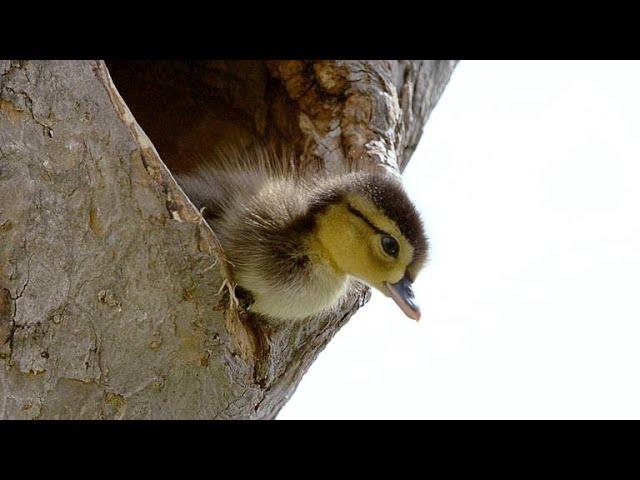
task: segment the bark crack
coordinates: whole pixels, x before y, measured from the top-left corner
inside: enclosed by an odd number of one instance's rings
[[[53,131],[50,125],[47,124],[37,118],[33,110],[33,106],[34,102],[28,93],[23,90],[17,91],[10,87],[5,87],[6,90],[13,94],[23,98],[26,108],[34,122],[41,126],[43,130],[43,134],[52,137],[53,135]],[[14,107],[18,108],[17,107],[14,103]]]

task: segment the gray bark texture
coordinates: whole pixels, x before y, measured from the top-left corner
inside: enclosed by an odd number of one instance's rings
[[[233,308],[227,288],[234,279],[211,230],[174,180],[170,172],[187,166],[190,156],[201,153],[234,130],[244,130],[294,146],[301,162],[314,162],[326,169],[344,162],[369,163],[401,172],[418,143],[424,124],[454,69],[454,61],[174,61],[158,62],[48,61],[0,61],[0,419],[274,419],[320,351],[368,298],[368,289],[356,283],[335,311],[321,317],[276,325]]]

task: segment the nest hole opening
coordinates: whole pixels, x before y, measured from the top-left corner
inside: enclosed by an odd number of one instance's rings
[[[268,142],[301,152],[303,136],[299,130],[297,109],[281,83],[271,75],[266,61],[158,60],[106,60],[106,64],[114,84],[135,118],[156,148],[163,162],[174,173],[186,172],[195,168],[199,162],[212,158],[218,146],[233,139],[241,139],[245,142]]]

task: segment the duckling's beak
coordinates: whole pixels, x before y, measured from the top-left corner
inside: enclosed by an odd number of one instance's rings
[[[406,315],[410,318],[419,321],[421,315],[419,307],[416,302],[412,287],[412,283],[406,274],[400,281],[394,284],[387,282],[384,283],[391,297]]]

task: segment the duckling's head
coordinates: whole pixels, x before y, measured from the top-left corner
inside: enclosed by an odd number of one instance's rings
[[[324,256],[328,258],[334,268],[354,277],[375,288],[394,300],[407,316],[416,320],[420,319],[420,311],[413,294],[412,284],[426,260],[428,244],[420,216],[398,180],[388,175],[364,172],[357,172],[345,176],[325,190],[316,205],[315,237]]]

